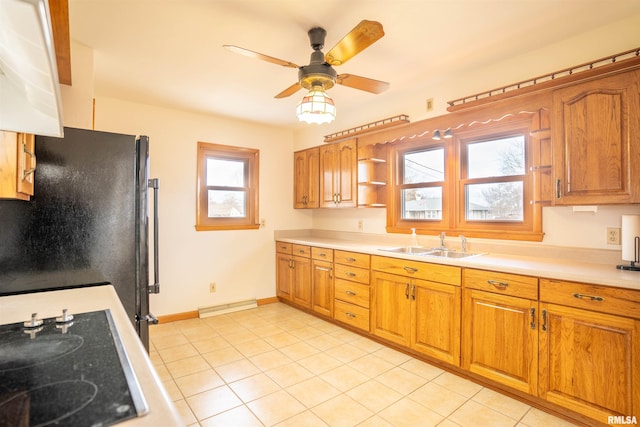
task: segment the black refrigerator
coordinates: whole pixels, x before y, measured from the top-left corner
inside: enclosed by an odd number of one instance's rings
[[[148,323],[157,321],[149,311],[149,293],[159,292],[158,273],[157,209],[159,180],[148,178],[148,137],[118,134],[71,128],[65,128],[63,138],[37,136],[35,147],[36,162],[34,195],[30,201],[0,200],[0,296],[77,287],[112,284],[144,345],[148,350]],[[154,283],[149,282],[149,214],[154,214]],[[153,205],[149,210],[149,190],[154,192]]]

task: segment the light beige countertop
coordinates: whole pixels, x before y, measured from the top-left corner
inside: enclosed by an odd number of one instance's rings
[[[116,425],[125,427],[132,426],[179,426],[183,424],[176,409],[166,392],[151,363],[149,358],[112,286],[97,286],[84,288],[34,293],[20,295],[0,297],[0,324],[7,324],[21,322],[30,319],[32,313],[37,312],[40,319],[45,319],[60,316],[62,309],[67,308],[69,313],[82,313],[110,309],[115,324],[149,409],[146,415],[125,421]]]
[[[409,242],[407,234],[397,237],[392,241],[381,236],[378,242],[370,235],[363,237],[362,241],[356,241],[351,234],[344,240],[334,236],[330,237],[320,236],[304,232],[297,235],[293,232],[285,232],[280,234],[276,233],[276,240],[290,243],[343,250],[417,261],[504,272],[553,279],[572,281],[631,289],[640,290],[640,272],[618,270],[615,263],[601,263],[595,262],[591,259],[585,261],[566,258],[556,257],[553,250],[548,251],[549,257],[514,255],[506,253],[495,253],[491,251],[481,251],[482,255],[465,258],[453,259],[420,255],[402,254],[384,251],[380,249],[404,245],[396,243],[403,241]],[[436,245],[423,244],[428,248]],[[470,252],[477,252],[474,248],[470,248]]]

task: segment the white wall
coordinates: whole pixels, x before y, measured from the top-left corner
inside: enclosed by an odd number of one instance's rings
[[[370,106],[363,105],[361,114],[369,117],[364,120],[348,122],[342,121],[339,128],[328,126],[311,126],[295,133],[295,150],[321,144],[325,135],[376,120],[401,114],[408,114],[412,122],[438,115],[446,114],[447,101],[502,86],[632,49],[640,46],[640,14],[636,14],[618,22],[586,32],[580,36],[558,42],[553,45],[479,69],[469,70],[455,70],[438,82],[416,82],[416,90],[393,99],[377,98],[383,100]],[[546,245],[621,250],[620,246],[606,245],[606,227],[620,227],[621,214],[640,214],[640,205],[600,207],[597,213],[574,213],[571,207],[549,207],[543,209],[543,230],[545,234],[542,245]],[[337,210],[316,210],[313,215],[313,228],[356,232],[358,220],[363,220],[364,232],[385,234],[386,214],[385,209],[341,209]],[[432,113],[424,112],[425,100],[433,96],[435,109]]]

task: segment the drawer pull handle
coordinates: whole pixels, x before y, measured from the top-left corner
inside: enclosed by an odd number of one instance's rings
[[[584,294],[574,293],[573,296],[578,299],[585,299],[593,301],[603,302],[605,299],[604,297],[588,295]]]
[[[541,327],[542,331],[547,331],[547,312],[546,310],[542,310],[542,322],[543,322]]]
[[[346,260],[348,262],[356,262],[356,259],[351,257],[347,257]]]
[[[416,286],[414,283],[412,286],[412,296],[411,294],[412,300],[414,300],[415,302],[416,298]]]
[[[305,250],[303,249],[299,249],[298,252],[302,254],[305,254]]]
[[[357,275],[356,273],[350,272],[346,272],[345,274],[350,277],[356,277]]]
[[[355,296],[357,295],[356,292],[350,291],[351,290],[346,290],[345,293],[350,296]]]
[[[508,286],[509,284],[506,282],[497,281],[493,280],[488,280],[487,283],[491,285],[500,290],[505,290]]]
[[[327,256],[326,253],[323,252],[318,254],[320,257],[325,257]]]
[[[409,266],[404,266],[403,269],[409,273],[414,273],[418,272],[418,270],[417,268],[407,267]]]
[[[345,314],[348,318],[352,319],[356,318],[356,315],[350,312],[345,312]]]
[[[405,295],[406,299],[409,299],[409,290],[410,284],[407,282],[405,286]]]

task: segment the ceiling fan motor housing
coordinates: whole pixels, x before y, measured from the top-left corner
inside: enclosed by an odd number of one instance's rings
[[[311,56],[309,65],[299,67],[298,77],[300,85],[304,88],[310,90],[312,86],[321,84],[325,90],[333,87],[336,81],[337,74],[333,67],[324,61],[324,54],[319,50],[314,50]]]

